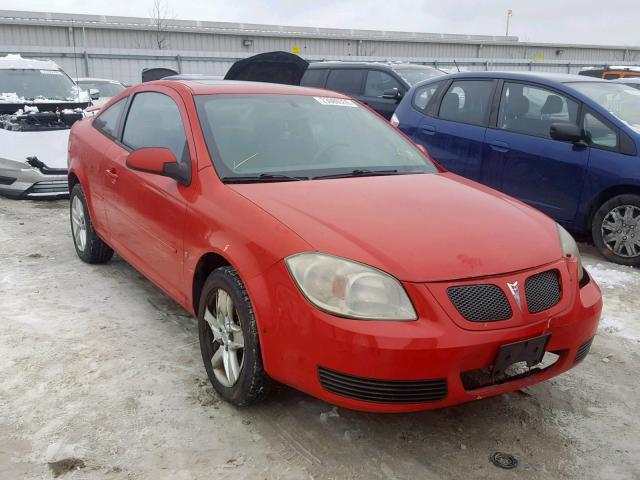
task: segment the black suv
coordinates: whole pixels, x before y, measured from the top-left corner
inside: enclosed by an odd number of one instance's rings
[[[361,101],[386,118],[390,119],[402,97],[411,86],[417,82],[446,74],[440,70],[423,65],[405,64],[348,62],[318,62],[309,64],[300,82],[302,86],[325,88],[349,95]]]
[[[333,61],[309,63],[299,56],[286,52],[277,51],[261,53],[235,62],[224,77],[225,80],[255,81],[324,88],[349,95],[368,105],[374,110],[386,118],[390,120],[399,102],[412,85],[418,82],[446,74],[442,71],[428,66],[403,63],[383,63],[343,62]]]

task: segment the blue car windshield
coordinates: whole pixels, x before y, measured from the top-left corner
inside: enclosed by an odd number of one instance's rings
[[[638,133],[640,133],[640,90],[631,87],[623,84],[606,81],[601,82],[572,82],[566,84],[573,88],[591,99],[604,108]]]
[[[415,146],[387,122],[352,100],[337,98],[294,95],[233,94],[229,95],[196,95],[196,105],[208,148],[219,176],[232,181],[236,177],[260,176],[264,177],[283,176],[312,178],[332,175],[365,174],[384,174],[433,173],[439,171]]]

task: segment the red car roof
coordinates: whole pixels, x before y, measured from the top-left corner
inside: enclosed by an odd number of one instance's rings
[[[159,80],[148,84],[156,84],[175,88],[179,85],[186,87],[194,95],[223,94],[267,94],[290,95],[317,96],[340,98],[350,98],[340,93],[323,89],[269,83],[219,80]]]

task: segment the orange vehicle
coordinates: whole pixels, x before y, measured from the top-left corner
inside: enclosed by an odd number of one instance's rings
[[[640,66],[609,66],[605,68],[599,68],[591,67],[579,72],[580,75],[591,76],[610,80],[612,79],[636,77],[640,77]]]

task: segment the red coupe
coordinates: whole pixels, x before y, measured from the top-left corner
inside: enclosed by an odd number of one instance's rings
[[[106,263],[115,251],[198,319],[201,350],[207,374],[220,396],[238,406],[260,401],[276,381],[287,384],[326,401],[349,408],[385,412],[411,411],[445,406],[520,389],[570,369],[586,356],[597,328],[602,305],[600,289],[582,267],[578,249],[571,235],[549,218],[518,201],[441,169],[424,151],[370,110],[346,96],[323,90],[270,84],[204,81],[155,81],[129,88],[112,99],[97,116],[77,122],[72,129],[69,148],[70,217],[77,255],[87,263]]]

